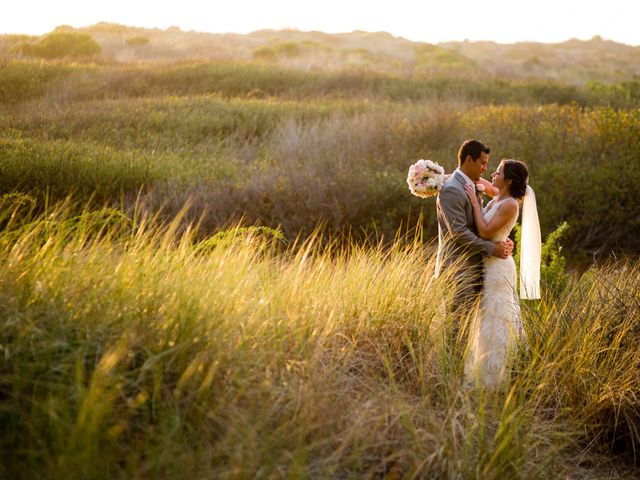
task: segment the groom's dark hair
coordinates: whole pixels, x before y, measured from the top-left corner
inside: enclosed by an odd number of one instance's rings
[[[471,156],[474,161],[480,157],[482,152],[486,153],[488,155],[491,151],[490,147],[477,140],[471,139],[463,142],[459,150],[458,155],[458,166],[462,166],[463,163],[467,156]]]

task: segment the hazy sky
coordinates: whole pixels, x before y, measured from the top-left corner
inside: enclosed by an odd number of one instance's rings
[[[314,0],[227,0],[223,1],[175,0],[171,1],[155,0],[16,0],[3,7],[0,16],[0,33],[23,33],[40,34],[50,31],[58,25],[85,26],[104,21],[134,26],[163,28],[178,26],[185,30],[244,33],[265,28],[292,28],[330,32],[349,32],[354,30],[387,31],[397,36],[434,43],[451,40],[492,40],[503,43],[523,41],[560,42],[570,38],[589,39],[595,35],[622,43],[640,46],[640,0],[401,0]]]

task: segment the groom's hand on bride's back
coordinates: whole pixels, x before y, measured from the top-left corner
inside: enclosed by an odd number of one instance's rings
[[[504,259],[509,257],[512,253],[514,245],[513,241],[510,238],[505,241],[499,242],[494,242],[495,246],[493,253],[494,257],[502,258]]]

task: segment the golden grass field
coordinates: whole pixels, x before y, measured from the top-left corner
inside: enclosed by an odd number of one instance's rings
[[[462,479],[635,478],[640,434],[640,240],[640,101],[633,82],[574,84],[546,79],[467,76],[457,72],[405,75],[386,67],[372,70],[344,66],[323,72],[285,62],[265,63],[264,59],[127,62],[3,59],[0,71],[0,478],[433,478]],[[452,171],[459,143],[472,136],[492,145],[491,169],[504,157],[520,158],[529,164],[545,239],[542,300],[521,304],[527,338],[513,360],[510,380],[500,391],[468,390],[461,386],[461,338],[453,349],[441,339],[453,322],[441,309],[453,291],[451,277],[434,278],[435,202],[410,196],[405,182],[407,167],[418,158],[431,158]]]

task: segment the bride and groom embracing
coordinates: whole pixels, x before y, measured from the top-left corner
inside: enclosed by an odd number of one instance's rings
[[[497,386],[508,378],[508,359],[519,339],[523,338],[524,333],[516,287],[516,265],[511,255],[514,245],[509,236],[517,221],[522,203],[522,216],[520,258],[520,297],[530,299],[539,298],[540,258],[540,231],[534,192],[528,185],[528,168],[523,162],[509,159],[502,160],[492,175],[491,183],[481,177],[488,167],[490,148],[477,140],[466,140],[458,151],[458,167],[441,188],[436,201],[439,231],[436,267],[436,277],[443,269],[453,268],[455,291],[450,309],[453,317],[453,333],[448,341],[455,341],[465,321],[469,319],[464,372],[465,384]],[[492,198],[484,207],[481,192]]]

